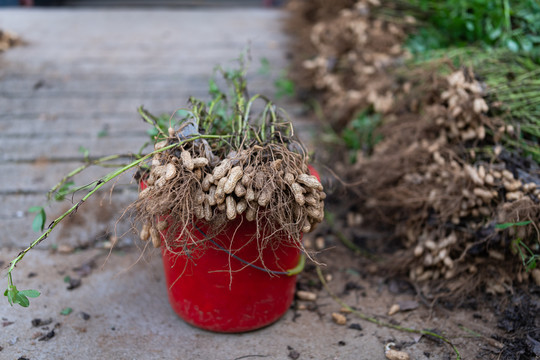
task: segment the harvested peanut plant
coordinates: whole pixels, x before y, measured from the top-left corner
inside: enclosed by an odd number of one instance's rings
[[[139,168],[135,176],[141,187],[138,200],[129,207],[137,210],[137,218],[142,224],[140,238],[145,241],[151,239],[153,247],[165,246],[176,253],[188,255],[195,246],[203,245],[208,238],[222,232],[236,217],[256,222],[257,233],[254,239],[260,249],[285,241],[291,246],[302,248],[301,234],[312,231],[324,216],[324,200],[326,196],[318,179],[310,174],[307,154],[302,144],[295,139],[292,125],[284,112],[262,95],[248,96],[244,66],[239,70],[227,71],[219,69],[228,87],[228,92],[222,92],[213,79],[210,83],[211,101],[205,102],[194,98],[190,99],[191,108],[178,110],[171,116],[155,117],[140,106],[139,111],[143,119],[153,127],[150,132],[155,150],[143,156],[144,145],[135,159],[92,183],[81,187],[72,187],[71,178],[91,165],[102,165],[121,156],[115,155],[92,161],[85,156],[87,163],[66,176],[51,191],[61,194],[60,198],[77,191],[87,190],[88,194],[48,226],[43,234],[11,261],[7,271],[8,287],[4,294],[11,305],[17,303],[25,307],[29,305],[28,297],[40,296],[36,290],[16,290],[12,273],[16,266],[30,250],[47,238],[56,225],[69,215],[77,211],[84,202],[106,184],[131,169]],[[204,228],[207,236],[202,240],[193,235],[194,229]],[[39,212],[40,219],[45,220],[43,213]]]
[[[183,112],[178,126],[160,130],[149,170],[142,173],[143,188],[135,205],[138,211],[140,222],[144,224],[140,233],[141,240],[151,240],[155,248],[160,246],[163,238],[169,250],[189,255],[192,248],[202,242],[194,234],[194,226],[207,228],[207,235],[214,236],[228,226],[229,222],[241,216],[247,221],[255,221],[257,225],[257,240],[260,248],[264,248],[275,239],[288,239],[293,246],[301,247],[300,234],[310,232],[324,217],[324,200],[326,196],[318,179],[309,173],[306,153],[303,147],[294,137],[292,125],[286,118],[286,114],[262,95],[248,96],[243,72],[222,72],[233,91],[229,94],[222,93],[214,87],[213,100],[207,103],[191,98],[193,109]],[[263,105],[258,115],[253,115],[253,108],[258,99]],[[157,122],[157,118],[142,110],[143,116],[150,122]],[[203,136],[191,141],[184,141],[198,136]]]

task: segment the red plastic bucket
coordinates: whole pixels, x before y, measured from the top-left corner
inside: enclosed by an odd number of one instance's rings
[[[256,236],[256,223],[248,221],[241,216],[230,223],[224,231],[210,240],[206,237],[204,229],[196,227],[191,230],[193,235],[200,240],[207,239],[202,245],[190,250],[190,255],[179,255],[162,245],[163,265],[170,304],[174,311],[186,322],[200,328],[217,332],[242,332],[254,330],[268,325],[276,321],[286,313],[294,298],[296,281],[296,275],[290,275],[292,269],[301,270],[304,259],[299,250],[298,245],[289,240],[273,242],[261,251]],[[311,173],[319,177],[316,171],[310,167]],[[147,184],[141,183],[141,189],[145,188]]]
[[[300,260],[300,253],[297,247],[281,245],[274,248],[269,246],[259,253],[257,242],[253,237],[256,232],[255,224],[239,217],[229,225],[225,232],[211,239],[218,245],[206,243],[193,251],[189,257],[175,254],[162,246],[163,261],[170,304],[175,312],[188,323],[204,329],[219,332],[242,332],[258,329],[274,322],[284,315],[291,304],[295,293],[296,275],[289,275],[270,273],[263,268],[283,272],[296,267]],[[196,230],[192,233],[202,240],[203,235]]]

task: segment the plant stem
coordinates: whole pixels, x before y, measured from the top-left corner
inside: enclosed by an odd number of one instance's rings
[[[182,145],[188,142],[203,138],[219,138],[228,137],[230,136],[208,135],[198,135],[188,139],[175,143],[154,151],[119,169],[106,175],[96,182],[94,188],[91,190],[79,201],[59,217],[49,224],[48,228],[40,237],[35,240],[25,249],[20,252],[11,262],[7,272],[9,284],[13,287],[12,272],[17,264],[21,261],[28,252],[48,237],[48,236],[57,225],[60,222],[69,215],[77,211],[80,206],[90,197],[108,182],[145,161],[149,159],[156,154]]]
[[[113,155],[104,157],[91,161],[90,161],[67,174],[61,181],[52,188],[51,188],[47,194],[47,198],[50,200],[52,193],[58,189],[71,178],[84,170],[89,167],[93,165],[99,165],[104,162],[117,159],[125,156],[117,153],[117,155]]]
[[[327,291],[334,300],[344,308],[353,313],[359,317],[364,320],[375,324],[379,326],[382,326],[405,332],[413,333],[430,336],[434,337],[443,341],[450,345],[456,355],[456,360],[460,360],[461,356],[457,348],[449,340],[442,336],[438,334],[431,331],[425,330],[419,330],[383,322],[367,315],[351,307],[331,291],[321,271],[320,267],[317,267],[316,269],[318,277],[326,291]]]

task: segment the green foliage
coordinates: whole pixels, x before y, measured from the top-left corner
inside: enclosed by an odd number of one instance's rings
[[[522,52],[540,62],[540,3],[536,0],[467,0],[446,0],[442,1],[428,0],[408,0],[407,2],[423,10],[425,14],[423,21],[426,25],[408,39],[407,46],[414,53],[419,53],[431,50],[455,46],[460,47],[472,44],[478,45],[484,48],[506,48],[513,52]]]
[[[76,184],[72,181],[68,181],[64,183],[63,183],[54,194],[54,200],[57,201],[61,201],[65,199],[65,196],[71,193],[72,187]]]
[[[43,230],[45,225],[46,219],[46,214],[44,208],[40,206],[34,206],[30,208],[27,210],[31,213],[36,213],[36,215],[33,221],[32,226],[33,231],[38,232],[44,231]]]
[[[295,93],[296,93],[295,86],[293,81],[287,77],[287,71],[282,71],[279,77],[275,80],[274,84],[276,89],[276,95],[275,93],[276,98],[280,99],[284,97],[294,97]]]
[[[108,137],[107,136],[109,135],[108,128],[104,128],[97,133],[98,138]]]
[[[342,131],[341,136],[345,145],[351,152],[351,162],[356,162],[356,154],[358,150],[362,150],[364,153],[369,154],[373,151],[373,147],[383,138],[375,133],[376,128],[380,125],[382,120],[381,115],[368,109],[363,111],[357,115],[357,117],[347,124],[347,126]]]
[[[83,146],[82,145],[79,147],[79,151],[82,155],[83,154],[85,160],[88,160],[89,158],[89,150]]]
[[[4,294],[7,298],[11,306],[18,304],[23,307],[28,307],[30,303],[28,297],[33,298],[37,298],[40,294],[40,292],[36,290],[23,290],[19,291],[14,285],[11,285],[5,290]]]
[[[260,67],[258,71],[259,74],[265,76],[270,74],[270,64],[268,59],[263,57],[260,61]]]
[[[512,227],[523,226],[530,224],[531,224],[531,221],[525,221],[521,222],[513,223],[512,222],[497,224],[495,226],[496,229],[504,230]]]
[[[516,239],[511,242],[511,251],[515,254],[519,254],[521,260],[526,271],[531,271],[537,267],[537,262],[540,258],[540,254],[536,253],[519,238]],[[523,221],[521,222],[510,222],[498,224],[494,225],[496,229],[503,230],[508,229],[514,227],[526,226],[532,223],[532,221]]]
[[[72,313],[73,311],[74,310],[70,307],[67,307],[63,308],[60,312],[60,314],[66,316]]]
[[[511,249],[514,253],[518,253],[522,262],[524,267],[525,267],[526,271],[530,271],[534,270],[537,266],[537,262],[540,258],[540,254],[535,253],[519,238],[512,241]]]

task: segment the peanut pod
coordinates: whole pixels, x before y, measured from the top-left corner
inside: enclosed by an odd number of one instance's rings
[[[191,155],[188,151],[184,150],[182,150],[181,155],[182,163],[184,167],[188,170],[192,171],[194,168],[193,159],[192,161]]]
[[[148,240],[150,236],[150,231],[149,233],[150,227],[150,223],[149,225],[148,223],[143,225],[141,230],[139,236],[142,241],[146,241]]]
[[[246,210],[248,205],[247,206],[247,202],[245,199],[241,199],[241,200],[237,202],[236,208],[237,214],[241,214]]]
[[[226,214],[228,219],[231,220],[235,219],[237,215],[236,207],[236,203],[233,197],[234,196],[227,196],[226,199]]]
[[[147,196],[148,192],[149,193],[151,189],[151,187],[148,187],[146,188],[139,193],[138,198],[141,199],[142,199]]]
[[[162,220],[164,221],[159,221],[156,226],[158,231],[162,231],[166,229],[169,225],[167,220]]]
[[[197,158],[193,158],[192,160],[194,168],[201,168],[206,166],[207,164],[208,166],[209,161],[207,158],[203,157],[199,157]]]
[[[306,218],[302,227],[302,232],[305,233],[309,233],[311,230],[311,224],[307,218]]]
[[[213,175],[211,174],[207,174],[204,178],[201,185],[203,191],[207,192],[208,190],[209,192],[210,187],[214,181]]]
[[[159,178],[166,174],[166,166],[164,165],[154,167],[151,171],[151,174],[153,174],[155,178]]]
[[[297,178],[297,182],[301,184],[306,185],[307,187],[316,189],[323,192],[323,188],[320,182],[319,182],[315,176],[304,174],[300,174]]]
[[[309,194],[305,196],[305,203],[309,205],[314,206],[318,205],[319,201],[314,194]]]
[[[161,239],[160,235],[158,231],[155,227],[152,226],[149,231],[150,233],[151,240],[154,248],[159,248],[161,244]]]
[[[295,177],[292,173],[286,172],[284,176],[284,180],[286,184],[291,185],[295,182]]]
[[[246,169],[241,180],[241,184],[246,187],[251,184],[253,177],[255,173],[253,170],[248,170]]]
[[[238,182],[242,177],[243,175],[243,171],[241,166],[236,166],[231,169],[227,178],[228,179],[224,186],[224,190],[225,194],[229,194],[233,192]]]
[[[195,196],[195,205],[200,205],[204,202],[205,198],[205,195],[203,191],[199,189]]]
[[[304,193],[307,191],[299,184],[295,182],[291,185],[291,189],[294,195],[296,203],[297,203],[301,206],[303,206],[305,202],[305,198],[303,194]]]
[[[218,181],[225,176],[230,169],[232,165],[230,159],[224,159],[218,166],[214,168],[213,172],[214,180]]]
[[[205,217],[204,208],[202,204],[197,204],[194,206],[194,210],[195,216],[199,219],[201,219]]]
[[[256,172],[254,179],[254,187],[259,190],[263,188],[265,181],[265,174],[262,172]]]
[[[223,202],[217,206],[218,211],[222,212],[226,210],[226,204],[227,203]]]
[[[236,196],[240,198],[245,196],[247,191],[245,187],[239,182],[238,182],[235,187],[235,188],[234,192]]]
[[[176,168],[174,164],[173,163],[169,163],[166,165],[164,177],[166,181],[173,179],[176,174]]]
[[[208,195],[207,193],[207,198],[210,206],[215,206],[216,204],[215,198],[215,194],[217,187],[214,185],[212,185],[209,190]]]
[[[320,208],[311,206],[307,206],[306,209],[307,214],[317,221],[322,221],[324,217],[324,213]]]
[[[164,141],[161,141],[155,144],[154,148],[155,150],[159,150],[166,146],[167,144],[167,140],[162,140]]]
[[[258,198],[258,204],[262,207],[263,207],[267,206],[271,199],[272,193],[273,191],[271,187],[269,186],[266,187],[260,191]]]
[[[247,201],[254,201],[256,196],[254,191],[253,188],[249,187],[246,191],[245,197]]]
[[[160,177],[157,181],[156,179],[155,186],[159,188],[165,185],[166,183],[166,179],[164,177]]]
[[[204,217],[206,221],[210,221],[212,218],[212,210],[208,200],[208,198],[206,198],[204,202]]]
[[[228,179],[225,177],[223,178],[221,178],[218,183],[215,194],[215,198],[216,204],[220,205],[221,204],[224,202],[225,198],[224,186]]]
[[[249,221],[253,221],[255,220],[256,212],[256,205],[250,204],[247,209],[246,214],[246,219]]]

